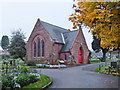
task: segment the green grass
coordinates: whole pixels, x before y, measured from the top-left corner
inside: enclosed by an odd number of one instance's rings
[[[98,59],[93,59],[92,57],[91,62],[92,63],[99,63],[102,62]],[[112,59],[106,59],[106,62],[118,59],[116,58]]]
[[[27,68],[37,68],[41,66],[25,66],[25,67],[27,67]],[[24,67],[24,66],[23,66]]]
[[[41,80],[38,81],[34,83],[32,83],[29,85],[23,87],[23,89],[30,88],[28,89],[32,88],[30,89],[32,90],[33,87],[34,89],[37,88],[35,89],[41,88],[48,84],[51,80],[51,78],[45,75],[41,74],[40,73]]]
[[[91,62],[92,63],[100,63],[100,60],[98,59],[93,59],[92,57]]]
[[[104,69],[107,68],[111,66],[112,65],[108,65],[101,67],[101,70],[99,71],[99,67],[94,70],[98,72],[102,72],[106,70]]]
[[[104,73],[104,74],[108,74],[108,75],[114,75],[114,76],[117,76],[120,77],[120,73],[117,71],[117,69],[114,69],[113,71],[116,71],[111,73],[111,72],[109,73],[108,70],[105,70],[105,68],[108,68],[111,67],[111,65],[106,65],[106,66],[101,67],[101,69],[99,70],[99,67],[95,69],[96,72]],[[116,73],[115,73],[116,72]]]

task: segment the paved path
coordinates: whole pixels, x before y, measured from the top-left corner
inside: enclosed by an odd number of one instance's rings
[[[66,68],[58,70],[59,69],[37,69],[39,73],[40,73],[50,76],[53,80],[53,84],[49,87],[52,88],[118,88],[118,77],[117,77],[110,75],[103,74],[99,73],[93,71],[93,69],[99,65],[100,64],[87,64],[89,65],[79,66]]]

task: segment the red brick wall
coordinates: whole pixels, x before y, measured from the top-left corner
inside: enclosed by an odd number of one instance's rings
[[[68,61],[70,53],[66,52],[68,53],[63,53],[60,54],[60,59],[64,61],[66,65],[67,63],[68,65]],[[64,60],[64,58],[65,54],[67,55],[67,60]]]
[[[33,44],[35,40],[36,41],[38,37],[42,40],[44,40],[44,57],[45,55],[44,59],[49,59],[49,55],[53,50],[53,43],[54,43],[48,32],[47,32],[40,22],[41,21],[37,21],[37,22],[31,34],[27,44],[26,47],[27,45],[27,50],[26,54],[28,55],[28,60],[32,60],[33,59],[32,54],[33,56],[32,49],[33,51],[32,42]]]
[[[88,59],[89,51],[84,37],[83,34],[82,30],[81,30],[77,32],[79,33],[78,34],[76,38],[72,47],[71,51],[72,55],[76,58],[74,58],[77,63],[78,63],[78,53],[81,46],[82,48],[82,62],[85,63],[83,64],[88,63]]]

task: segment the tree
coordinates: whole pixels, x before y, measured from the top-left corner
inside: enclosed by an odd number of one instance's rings
[[[106,61],[106,54],[109,49],[108,47],[106,48],[102,48],[100,45],[101,39],[100,38],[96,38],[93,34],[93,36],[92,49],[96,52],[100,52],[98,51],[102,50],[103,56],[103,61]]]
[[[8,47],[9,43],[9,39],[7,35],[3,36],[2,35],[1,46],[3,49],[4,50],[6,50]]]
[[[90,31],[93,35],[93,32],[99,33],[99,37],[101,38],[101,42],[100,43],[101,47],[106,48],[108,47],[112,49],[112,51],[115,47],[115,49],[118,48],[118,44],[120,43],[120,14],[119,10],[120,12],[120,1],[118,2],[81,2],[78,0],[74,0],[75,2],[75,4],[73,4],[73,8],[75,12],[71,15],[69,19],[73,24],[73,29],[79,28],[80,25],[83,25],[89,28],[89,33]],[[98,35],[96,34],[95,35],[98,39]]]
[[[93,36],[92,48],[96,53],[100,51],[101,50],[100,43],[100,39],[98,39],[93,35]]]
[[[11,39],[10,43],[11,42],[9,47],[8,50],[10,54],[14,59],[19,58],[21,58],[24,62],[24,60],[23,56],[24,58],[26,54],[25,41],[25,37],[24,33],[21,32],[21,28],[20,30],[14,31],[12,34]]]

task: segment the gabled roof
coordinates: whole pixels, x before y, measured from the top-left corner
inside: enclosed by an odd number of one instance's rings
[[[55,43],[56,42],[63,44],[62,49],[61,47],[61,52],[64,52],[69,51],[69,50],[72,45],[72,43],[73,43],[75,38],[77,34],[77,31],[71,31],[67,29],[62,28],[58,26],[51,24],[48,23],[40,20],[41,19],[38,19],[36,24],[37,26],[38,24],[37,23],[41,23],[46,30],[52,38],[54,41],[55,39]],[[33,30],[28,40],[28,42],[31,36],[34,31]]]
[[[71,47],[74,40],[77,34],[77,30],[73,31],[70,31],[66,29],[59,27],[55,25],[50,24],[46,22],[40,20],[40,21],[44,27],[51,36],[52,38],[56,40],[56,42],[63,43],[64,43],[63,48],[62,46],[61,52],[69,51],[70,46]]]
[[[55,25],[50,24],[46,22],[40,20],[40,21],[44,27],[50,35],[52,38],[56,40],[56,42],[63,43],[64,43],[63,48],[62,46],[61,52],[69,51],[70,46],[71,47],[74,40],[77,34],[77,30],[73,31],[70,31],[66,29],[59,27]]]
[[[69,51],[70,47],[71,47],[74,40],[76,36],[78,31],[76,30],[74,31],[72,31],[63,33],[64,38],[65,42],[65,45],[62,47],[61,52],[64,52]]]
[[[62,37],[61,33],[70,32],[69,30],[59,27],[55,25],[53,25],[43,21],[40,21],[44,27],[51,36],[52,38],[56,40],[56,42],[64,43]]]

